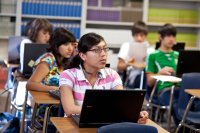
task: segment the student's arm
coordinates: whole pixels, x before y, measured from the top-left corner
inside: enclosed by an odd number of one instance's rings
[[[73,96],[72,92],[72,88],[62,85],[64,86],[60,86],[61,101],[65,114],[69,116],[69,115],[74,114],[80,114],[81,110],[81,106],[75,105],[74,97]]]
[[[118,63],[117,68],[119,72],[124,72],[122,71],[126,70],[127,65],[126,64],[125,60],[121,58],[118,58]]]
[[[174,72],[173,68],[166,66],[164,67],[161,69],[160,69],[158,73],[147,72],[147,82],[150,87],[152,87],[155,83],[156,79],[152,78],[153,75],[172,75]]]
[[[149,87],[153,87],[154,83],[155,85],[156,79],[152,78],[153,75],[157,75],[156,74],[149,72],[146,73],[147,79],[147,83]]]
[[[59,87],[51,86],[44,85],[41,83],[42,81],[49,72],[49,68],[48,63],[44,62],[42,62],[38,64],[35,71],[34,72],[29,79],[26,86],[28,90],[44,91],[53,90],[59,89],[57,88]]]

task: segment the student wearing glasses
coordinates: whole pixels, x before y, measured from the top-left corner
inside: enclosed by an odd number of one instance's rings
[[[81,110],[81,106],[83,102],[85,91],[87,89],[123,89],[122,82],[120,77],[117,72],[113,70],[110,68],[106,68],[105,66],[107,62],[107,52],[109,49],[106,43],[103,38],[99,35],[95,33],[90,33],[83,35],[80,39],[78,45],[78,54],[72,59],[70,63],[69,68],[61,73],[60,78],[59,85],[60,83],[61,100],[65,114],[69,115],[74,114],[80,114]],[[148,113],[146,111],[142,111],[140,115],[141,115],[141,118],[137,121],[140,123],[146,123],[148,117]]]

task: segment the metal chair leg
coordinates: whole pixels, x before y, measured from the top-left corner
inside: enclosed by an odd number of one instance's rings
[[[194,96],[193,95],[190,99],[190,101],[189,101],[185,111],[183,117],[176,130],[176,133],[178,133],[178,132],[183,124],[185,123],[186,119],[187,116],[193,102],[196,97]]]
[[[174,92],[175,85],[173,85],[170,92],[171,92],[170,95],[170,101],[169,105],[168,118],[168,131],[170,131],[171,127],[170,128],[171,124],[171,118],[172,106],[173,102]]]

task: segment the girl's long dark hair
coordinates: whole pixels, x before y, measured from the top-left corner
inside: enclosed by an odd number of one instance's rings
[[[99,44],[102,41],[104,41],[104,38],[101,36],[95,33],[88,33],[84,35],[80,38],[78,45],[78,53],[82,52],[82,53],[86,53],[89,50],[94,46]],[[79,54],[78,54],[72,58],[69,65],[69,68],[79,68],[80,63],[82,65],[83,65],[83,61],[80,57]]]
[[[61,56],[58,49],[60,45],[66,44],[72,42],[72,43],[76,42],[76,39],[74,35],[69,31],[63,28],[59,28],[55,29],[51,36],[49,42],[50,46],[51,47],[47,49],[48,52],[52,52],[56,60],[57,66],[59,67],[63,66],[65,70],[68,67],[69,63],[69,58],[64,58],[66,59],[61,60]]]

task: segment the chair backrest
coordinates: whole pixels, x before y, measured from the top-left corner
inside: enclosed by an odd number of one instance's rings
[[[104,126],[103,126],[99,128],[98,127],[97,133],[148,133],[146,132],[151,133],[155,133],[159,132],[156,130],[158,129],[152,126],[145,125],[141,125],[136,123],[124,122],[122,123],[117,123]]]
[[[188,89],[199,89],[200,87],[200,73],[185,73],[184,75],[183,73],[182,80],[180,90],[178,102],[178,107],[179,109],[183,109],[185,110],[190,98],[190,95],[184,92],[186,91],[183,90]]]

